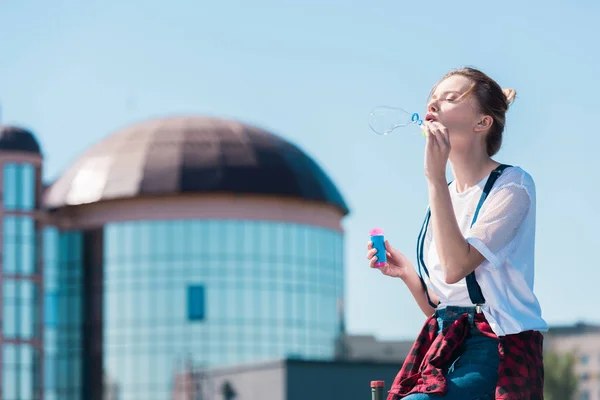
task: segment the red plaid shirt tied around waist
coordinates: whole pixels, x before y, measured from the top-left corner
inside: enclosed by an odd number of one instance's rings
[[[387,400],[398,400],[412,393],[427,393],[446,394],[447,383],[443,373],[450,365],[456,356],[456,351],[466,339],[471,327],[467,314],[463,314],[438,335],[438,323],[435,316],[428,318],[396,378],[389,392]],[[496,390],[496,400],[543,400],[543,335],[536,331],[527,331],[516,334],[497,337],[482,313],[476,313],[474,320],[476,327],[486,336],[499,339],[498,349],[500,360]]]

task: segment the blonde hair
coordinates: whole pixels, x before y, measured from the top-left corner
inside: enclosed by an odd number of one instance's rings
[[[509,88],[505,88],[501,90],[504,94],[506,98],[507,110],[510,105],[511,105],[514,100],[516,96],[516,90]]]
[[[506,119],[506,113],[516,96],[516,90],[508,88],[503,89],[491,78],[483,72],[471,67],[465,67],[448,72],[439,82],[451,76],[458,75],[466,77],[472,81],[473,85],[468,92],[472,93],[477,102],[482,113],[489,115],[493,118],[493,123],[486,138],[486,149],[487,153],[490,157],[494,155],[499,151],[501,147]]]

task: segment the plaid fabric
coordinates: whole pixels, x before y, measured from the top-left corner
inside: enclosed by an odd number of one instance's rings
[[[468,314],[463,314],[456,321],[444,328],[441,334],[437,336],[438,324],[435,316],[428,318],[395,379],[386,400],[398,400],[412,393],[435,393],[441,395],[446,393],[447,383],[443,373],[457,357],[457,351],[466,338],[470,329]],[[543,357],[542,353],[543,337],[541,333],[536,331],[528,331],[500,337],[498,346],[500,361],[496,391],[496,400],[543,400]],[[486,336],[497,338],[483,314],[475,314],[475,325]]]

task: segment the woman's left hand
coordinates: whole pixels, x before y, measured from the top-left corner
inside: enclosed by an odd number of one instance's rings
[[[425,175],[429,181],[438,180],[446,181],[446,168],[451,147],[450,144],[448,130],[444,125],[436,121],[427,121],[423,124],[426,137],[425,162]]]

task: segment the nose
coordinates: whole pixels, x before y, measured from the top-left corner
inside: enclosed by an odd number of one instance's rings
[[[435,101],[430,101],[427,107],[428,112],[437,112],[438,110],[437,103],[436,105]]]

